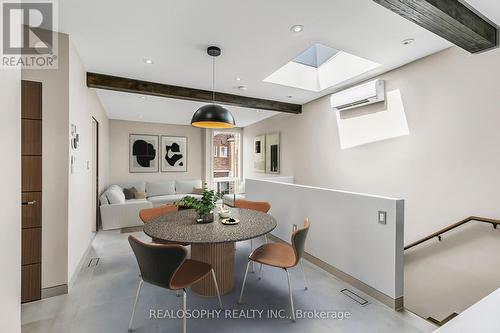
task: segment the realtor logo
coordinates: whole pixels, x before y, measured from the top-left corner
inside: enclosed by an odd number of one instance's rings
[[[41,1],[34,0],[26,2],[3,0],[1,3],[1,15],[2,19],[1,30],[1,40],[2,44],[1,49],[1,68],[8,68],[39,69],[57,69],[57,39],[56,26],[57,18],[55,9],[56,5],[54,1],[47,0]]]

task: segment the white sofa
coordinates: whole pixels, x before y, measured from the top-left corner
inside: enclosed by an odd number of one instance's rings
[[[193,193],[193,189],[202,187],[202,180],[190,180],[186,181],[172,180],[154,182],[138,182],[119,185],[112,185],[100,196],[100,209],[102,225],[102,230],[108,230],[135,226],[139,226],[143,224],[139,217],[139,210],[167,204],[173,204],[188,195],[199,198],[202,196]],[[146,193],[146,199],[132,199],[126,200],[123,189],[134,187],[137,191]]]

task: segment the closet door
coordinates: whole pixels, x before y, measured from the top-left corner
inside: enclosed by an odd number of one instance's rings
[[[41,299],[41,278],[42,224],[42,113],[42,83],[22,80],[22,99],[21,103],[22,109],[21,117],[22,127],[21,139],[22,179],[22,198],[21,202],[22,212],[22,233],[21,302],[27,302]]]

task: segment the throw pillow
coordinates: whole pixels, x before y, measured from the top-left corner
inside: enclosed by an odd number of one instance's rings
[[[123,190],[125,197],[126,200],[134,199],[135,198],[135,194],[137,191],[138,190],[134,187],[130,187],[132,188],[124,188]]]
[[[192,193],[192,194],[201,195],[203,194],[204,189],[202,188],[193,188]]]
[[[147,192],[135,192],[135,198],[138,199],[145,199],[147,194],[145,193]]]

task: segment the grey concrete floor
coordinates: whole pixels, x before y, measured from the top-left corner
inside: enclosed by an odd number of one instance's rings
[[[294,323],[287,319],[268,319],[265,315],[269,309],[289,311],[289,304],[286,274],[280,269],[265,267],[262,280],[258,281],[257,272],[249,275],[242,305],[236,305],[250,248],[248,242],[238,242],[236,256],[236,285],[232,292],[223,296],[224,309],[264,310],[264,318],[246,318],[230,319],[222,313],[220,319],[189,319],[187,325],[188,332],[303,332],[315,333],[328,332],[372,332],[389,333],[432,332],[436,327],[408,311],[396,312],[308,262],[304,263],[309,289],[305,291],[301,274],[298,268],[291,271],[295,305],[298,310],[340,311],[350,313],[349,319],[299,319]],[[103,333],[126,332],[139,279],[139,270],[127,240],[128,234],[121,234],[117,231],[101,231],[96,236],[83,266],[68,294],[22,305],[22,333],[98,332]],[[181,319],[150,319],[150,310],[182,310],[182,298],[176,297],[174,292],[145,284],[142,289],[137,308],[134,327],[136,332],[181,332]],[[205,298],[188,291],[187,303],[188,309],[218,310],[216,298]],[[340,292],[343,288],[349,288],[370,301],[363,307]],[[88,260],[97,256],[101,259],[97,267],[87,267]],[[133,233],[144,239],[149,239],[141,233]],[[252,311],[242,312],[249,315]]]

